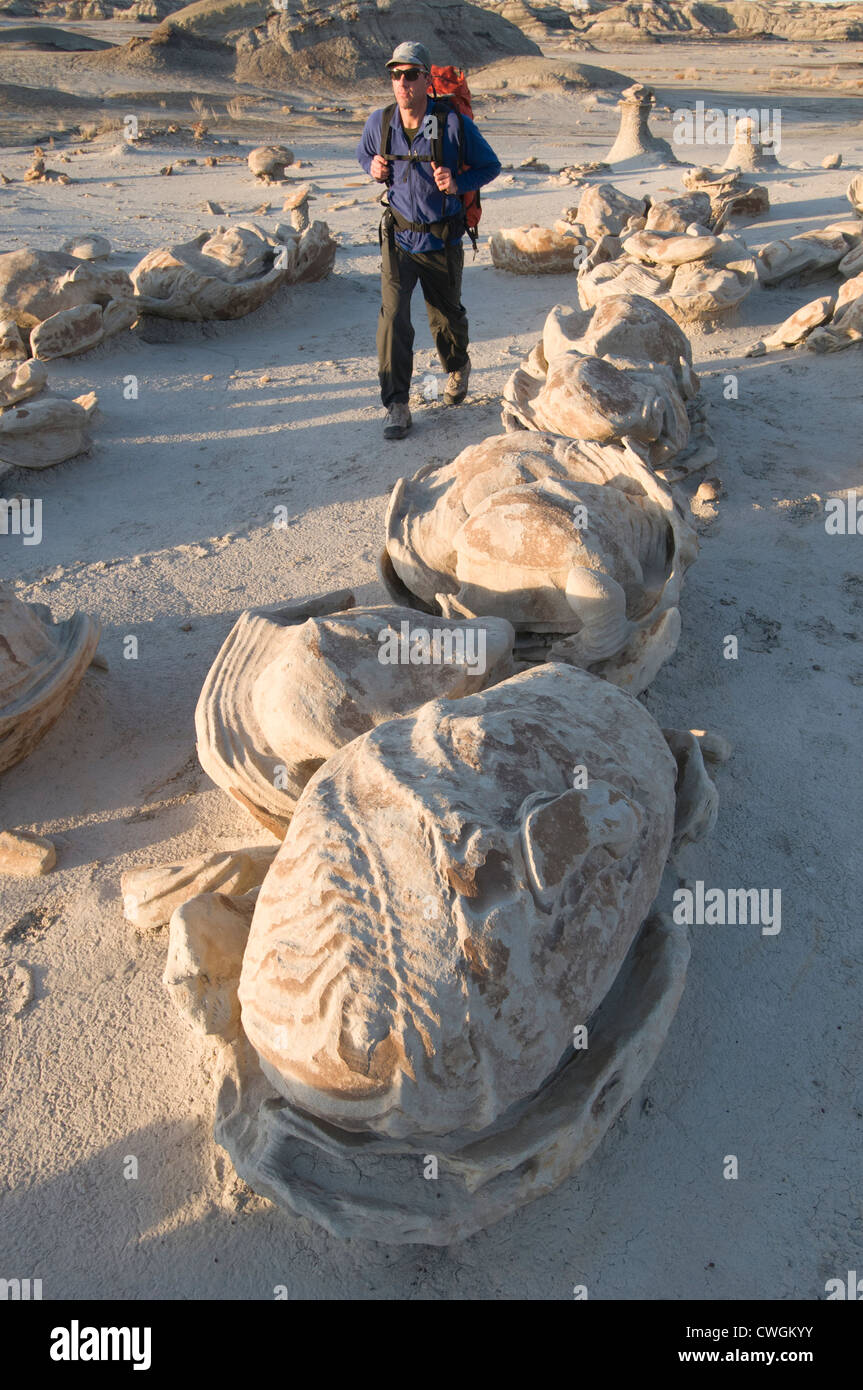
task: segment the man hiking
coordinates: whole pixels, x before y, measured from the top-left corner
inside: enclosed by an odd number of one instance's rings
[[[419,279],[436,348],[448,378],[443,401],[455,405],[466,397],[470,370],[468,320],[461,298],[463,259],[462,239],[467,227],[461,195],[479,189],[499,175],[501,164],[468,115],[460,115],[448,100],[427,96],[432,64],[428,49],[418,42],[399,43],[387,65],[391,75],[396,106],[375,111],[367,121],[357,152],[358,162],[373,179],[388,185],[380,234],[382,257],[382,302],[376,335],[381,396],[388,413],[384,438],[403,439],[413,423],[408,405],[413,364],[414,332],[410,315],[410,299]]]

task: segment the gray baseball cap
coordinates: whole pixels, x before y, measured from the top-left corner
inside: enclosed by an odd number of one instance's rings
[[[386,64],[387,68],[404,65],[410,65],[419,67],[427,71],[431,70],[431,58],[428,49],[422,44],[418,42],[403,42],[396,47],[391,58]]]

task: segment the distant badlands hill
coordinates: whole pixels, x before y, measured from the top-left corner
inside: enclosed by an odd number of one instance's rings
[[[613,3],[609,0],[574,0],[558,5],[530,4],[522,0],[477,0],[484,7],[509,20],[522,31],[540,42],[571,41],[574,46],[625,45],[634,43],[729,38],[751,41],[773,38],[787,40],[863,40],[863,3],[839,4],[809,3],[805,0],[776,0],[768,5],[755,0],[732,0],[728,3],[689,3],[678,0],[640,0],[636,3]]]
[[[474,5],[395,0],[344,0],[340,3],[318,3],[314,0],[203,0],[184,7],[179,0],[133,0],[132,5],[115,4],[108,0],[0,0],[0,15],[73,20],[128,17],[143,20],[176,22],[193,34],[232,24],[237,29],[260,30],[277,15],[283,27],[301,38],[317,30],[368,27],[380,34],[396,27],[399,33],[420,33],[419,24],[436,40],[449,31],[457,48],[473,29],[473,46],[480,45],[479,61],[488,62],[505,55],[497,46],[506,42],[501,29],[482,33],[473,14],[457,18],[454,10],[484,10],[534,42],[582,48],[603,45],[714,39],[842,41],[863,39],[863,3],[825,4],[801,0],[776,0],[768,5],[757,0],[731,0],[727,3],[690,3],[686,0],[640,0],[636,3],[613,3],[609,0],[563,0],[557,4],[530,3],[526,0],[475,0]],[[476,67],[477,55],[466,53],[465,60]],[[536,52],[533,46],[518,52]]]
[[[863,40],[863,4],[822,4],[799,0],[778,0],[768,5],[755,0],[731,0],[724,4],[687,2],[679,0],[640,0],[636,3],[615,4],[600,0],[566,0],[561,4],[530,4],[523,0],[479,0],[473,5],[438,3],[401,4],[401,0],[360,0],[356,3],[319,4],[306,0],[282,0],[284,8],[278,18],[284,27],[301,36],[319,27],[363,24],[388,31],[398,17],[398,33],[429,33],[411,24],[427,24],[429,15],[441,14],[437,22],[432,21],[432,38],[467,35],[473,30],[480,45],[502,40],[502,31],[483,33],[474,16],[458,17],[452,12],[485,10],[537,43],[569,42],[573,47],[714,38],[810,40]],[[259,27],[277,8],[257,0],[200,0],[195,4],[173,10],[168,20],[201,35],[227,16],[243,17],[246,24]],[[137,0],[140,6],[158,5],[163,13],[173,0]],[[483,53],[483,61],[491,61],[491,54]]]
[[[863,4],[829,4],[807,3],[802,0],[775,0],[770,5],[753,0],[732,0],[725,4],[703,3],[676,3],[672,0],[647,0],[643,3],[604,4],[588,0],[589,9],[573,11],[571,22],[575,33],[596,43],[662,42],[672,40],[728,38],[750,41],[772,38],[788,40],[860,40],[863,36]],[[509,7],[504,3],[493,7],[504,15]]]
[[[257,0],[199,0],[166,18],[157,33],[177,33],[226,44],[235,50],[237,57],[236,75],[239,80],[273,85],[287,82],[379,78],[386,59],[404,36],[421,36],[440,61],[473,68],[501,58],[541,54],[538,46],[507,19],[476,5],[450,0],[400,0],[352,0],[339,4],[316,4],[306,0],[295,0],[282,10]]]

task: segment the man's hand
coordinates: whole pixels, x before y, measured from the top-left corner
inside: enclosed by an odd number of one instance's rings
[[[375,155],[371,161],[370,172],[372,178],[380,182],[387,182],[389,175],[389,161],[385,158],[379,155]]]
[[[435,182],[438,190],[444,193],[452,195],[457,195],[458,191],[456,181],[451,171],[447,168],[433,164],[432,168]]]

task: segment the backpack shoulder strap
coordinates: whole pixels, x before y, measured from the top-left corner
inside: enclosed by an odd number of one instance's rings
[[[432,154],[435,165],[443,166],[443,146],[446,122],[452,105],[441,97],[436,97],[435,101],[438,108],[440,117],[437,122],[437,133],[432,143]]]
[[[458,119],[458,149],[459,163],[461,164],[463,156],[463,152],[465,144],[464,133],[464,120],[463,113],[457,108],[455,108]]]
[[[380,141],[380,148],[378,152],[381,157],[387,157],[390,133],[392,121],[396,108],[396,103],[394,102],[383,108]]]
[[[436,95],[433,99],[441,109],[440,113],[442,118],[438,122],[437,135],[432,144],[432,153],[434,161],[438,166],[443,166],[443,146],[446,123],[450,113],[454,111],[458,118],[459,127],[458,144],[459,156],[463,143],[463,130],[461,113],[448,96],[444,95]]]

